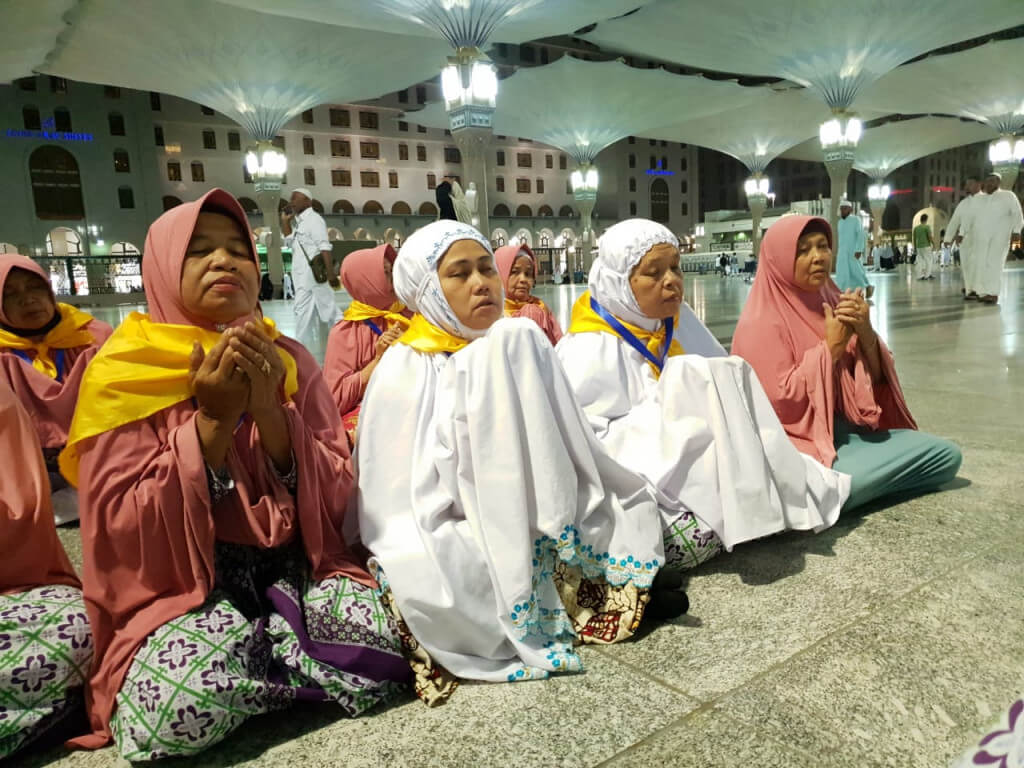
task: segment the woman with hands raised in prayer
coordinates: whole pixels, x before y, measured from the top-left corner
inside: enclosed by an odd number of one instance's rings
[[[960,450],[951,442],[918,431],[901,389],[891,352],[872,327],[868,303],[859,289],[841,293],[830,277],[832,230],[822,218],[796,215],[783,217],[768,230],[762,242],[759,272],[735,330],[731,351],[751,362],[793,444],[802,452],[852,477],[851,493],[844,508],[848,510],[892,493],[917,493],[936,488],[954,478],[962,460]]]

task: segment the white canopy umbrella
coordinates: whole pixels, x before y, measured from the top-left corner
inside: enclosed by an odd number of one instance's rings
[[[411,35],[441,35],[454,47],[467,45],[482,46],[487,40],[515,43],[574,31],[593,22],[614,17],[634,9],[651,0],[372,0],[333,0],[329,4],[319,0],[292,0],[284,4],[278,0],[222,0],[239,7],[327,24]]]
[[[9,30],[0,53],[0,83],[31,75],[41,65],[52,48],[58,36],[65,28],[64,15],[76,4],[74,0],[34,0],[30,2],[8,2],[0,6],[0,27]]]
[[[1019,62],[1024,61],[1024,38],[995,41],[962,52],[932,56],[896,69],[864,91],[861,103],[870,108],[908,113],[938,112],[968,117],[990,125],[997,133],[1014,133],[1024,128],[1024,82],[1021,77]]]
[[[173,94],[208,105],[237,121],[258,139],[271,139],[288,119],[317,104],[373,98],[422,80],[424,71],[434,71],[444,61],[449,47],[442,40],[336,27],[256,12],[243,13],[233,6],[207,0],[133,0],[130,4],[114,0],[94,0],[77,6],[39,71],[74,79]],[[37,62],[27,63],[26,74]]]
[[[830,108],[849,108],[861,89],[906,61],[933,49],[1024,23],[1024,4],[1018,0],[974,0],[968,8],[952,8],[948,0],[917,0],[910,5],[889,0],[783,0],[761,3],[744,0],[658,0],[625,17],[603,22],[584,37],[595,43],[617,50],[706,69],[785,78],[815,90]]]

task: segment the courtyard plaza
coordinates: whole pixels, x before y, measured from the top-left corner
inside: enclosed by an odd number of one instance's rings
[[[791,533],[738,547],[689,574],[690,613],[670,622],[649,624],[632,643],[582,648],[586,673],[512,685],[463,683],[447,706],[431,709],[412,698],[351,721],[329,706],[303,706],[253,719],[220,744],[188,762],[192,766],[256,765],[351,766],[789,766],[946,766],[986,731],[1024,688],[1024,517],[1020,495],[1020,442],[1024,429],[1024,267],[1006,267],[999,306],[983,306],[961,299],[959,270],[942,270],[935,281],[918,283],[904,264],[896,273],[873,274],[872,322],[892,349],[907,399],[922,429],[955,441],[963,450],[964,462],[956,482],[937,493],[866,508],[819,535]],[[750,286],[738,278],[686,275],[686,300],[727,346]],[[123,764],[111,749],[70,754],[57,747],[20,755],[17,764],[92,767]],[[536,289],[567,328],[572,302],[584,286],[546,286]],[[263,307],[287,335],[295,326],[290,303],[274,300]],[[76,567],[82,567],[78,529],[61,528],[60,536]],[[94,309],[95,315],[115,325],[132,307]],[[323,359],[322,341],[313,354]]]

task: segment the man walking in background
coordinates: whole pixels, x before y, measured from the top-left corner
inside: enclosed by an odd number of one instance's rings
[[[866,248],[866,234],[859,216],[853,214],[853,204],[844,198],[840,203],[840,217],[837,228],[838,241],[835,282],[841,290],[846,291],[860,288],[864,290],[866,297],[870,298],[874,290],[868,280],[863,264],[863,259]]]
[[[284,241],[292,253],[292,273],[294,282],[296,323],[295,338],[306,346],[310,346],[315,321],[320,320],[323,341],[326,341],[326,331],[342,317],[335,301],[334,290],[340,287],[340,280],[332,265],[332,250],[325,221],[312,207],[312,194],[307,188],[296,188],[292,193],[289,206],[281,214],[281,225]]]
[[[922,214],[919,225],[913,229],[913,241],[917,256],[916,266],[919,280],[925,280],[934,279],[933,269],[934,265],[934,241],[927,214]]]
[[[996,172],[986,177],[983,188],[986,194],[981,200],[976,213],[974,239],[971,256],[976,261],[975,282],[979,301],[988,304],[996,304],[1002,281],[1002,273],[1013,235],[1024,226],[1024,213],[1019,200],[1012,191],[1000,188],[1001,176]]]
[[[972,253],[973,243],[972,231],[977,207],[982,201],[980,179],[976,176],[968,176],[966,183],[967,197],[963,198],[957,206],[946,230],[946,242],[953,242],[957,243],[964,284],[963,292],[965,300],[974,300],[978,298],[974,282],[974,262]]]

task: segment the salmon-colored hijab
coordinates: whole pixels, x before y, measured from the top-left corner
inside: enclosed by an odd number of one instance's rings
[[[347,292],[357,301],[382,310],[387,310],[398,300],[393,288],[384,271],[384,263],[389,262],[393,265],[397,255],[391,244],[383,244],[371,249],[356,250],[345,257],[340,268],[340,279]]]
[[[797,245],[801,236],[809,230],[820,231],[833,243],[832,230],[824,219],[802,215],[785,216],[770,227],[762,240],[757,275],[733,336],[732,353],[746,359],[754,369],[795,447],[831,467],[835,459],[833,418],[839,414],[855,425],[877,429],[916,428],[903,396],[889,350],[879,338],[884,382],[873,385],[855,338],[851,339],[843,365],[834,365],[825,343],[824,304],[836,307],[842,294],[830,278],[818,291],[805,291],[794,280]]]
[[[11,270],[20,269],[39,276],[49,287],[50,283],[50,277],[44,269],[31,259],[20,254],[0,254],[0,293],[5,285]],[[4,312],[2,298],[0,298],[0,323],[9,326],[13,325]],[[56,306],[56,300],[51,287],[51,298]]]
[[[538,269],[537,260],[531,249],[525,244],[518,245],[508,245],[498,248],[494,253],[496,266],[505,288],[505,296],[509,297],[509,281],[514,263],[520,255],[527,255],[533,264],[533,274],[536,281]],[[535,300],[532,296],[531,300]]]
[[[41,449],[32,420],[10,388],[0,378],[0,452],[5,458],[0,464],[0,595],[24,591],[34,587],[57,584],[79,587],[79,582],[57,536],[51,503],[51,491]]]

